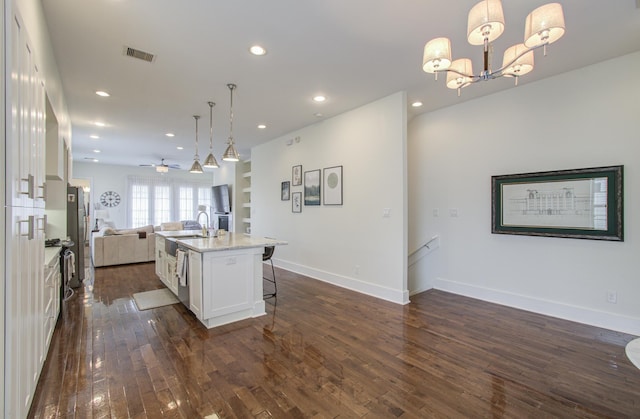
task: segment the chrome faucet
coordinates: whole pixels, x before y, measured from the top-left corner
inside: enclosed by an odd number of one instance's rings
[[[206,218],[206,223],[203,227],[202,229],[202,233],[203,237],[208,237],[209,235],[209,216],[207,212],[206,211],[206,206],[202,205],[199,205],[198,208],[199,212],[195,221],[199,223],[200,216],[204,214]]]

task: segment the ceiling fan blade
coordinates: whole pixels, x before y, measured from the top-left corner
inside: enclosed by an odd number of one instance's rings
[[[172,169],[179,169],[182,167],[178,164],[169,164],[168,167]]]

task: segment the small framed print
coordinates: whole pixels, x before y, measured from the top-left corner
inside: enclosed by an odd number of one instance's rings
[[[281,183],[281,199],[282,201],[286,201],[290,200],[290,183],[289,181],[285,181]]]
[[[297,165],[292,167],[292,181],[291,185],[294,186],[298,186],[302,185],[302,165]]]
[[[343,205],[342,180],[342,166],[336,166],[323,169],[323,205]]]
[[[293,192],[292,195],[292,212],[295,213],[301,213],[302,211],[302,192]]]
[[[320,169],[304,172],[304,205],[309,206],[318,206],[321,204],[320,195],[321,191],[320,176]]]

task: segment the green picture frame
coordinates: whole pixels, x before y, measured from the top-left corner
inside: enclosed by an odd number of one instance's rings
[[[623,226],[623,165],[613,166],[529,173],[492,176],[492,234],[524,235],[616,241],[624,241]]]

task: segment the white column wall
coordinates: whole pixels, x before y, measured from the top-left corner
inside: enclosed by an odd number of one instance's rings
[[[640,334],[640,171],[640,120],[638,116],[640,52],[629,55],[419,116],[409,126],[409,250],[413,250],[426,239],[439,234],[441,245],[409,269],[410,290],[419,291],[433,287],[590,324]],[[605,166],[624,164],[624,242],[617,242],[491,234],[491,175]],[[617,291],[617,304],[607,303],[607,291]],[[457,209],[458,217],[450,217],[450,209]]]
[[[380,100],[289,134],[252,149],[252,234],[287,240],[290,245],[278,247],[273,258],[279,266],[337,285],[399,303],[408,303],[406,280],[406,170],[406,94],[397,93]],[[302,172],[343,165],[343,206],[303,206],[302,213],[292,213],[291,201],[280,201],[281,181],[291,181],[292,168],[296,165],[302,165]],[[291,186],[291,192],[303,192],[303,186]],[[389,208],[390,216],[385,218],[382,211]]]

